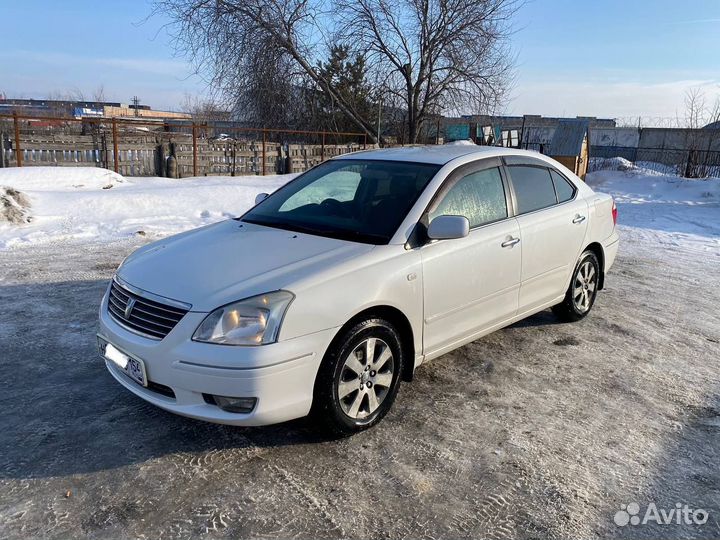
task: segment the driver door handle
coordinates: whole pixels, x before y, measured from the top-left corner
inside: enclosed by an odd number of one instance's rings
[[[500,244],[502,245],[500,246],[504,248],[508,247],[512,247],[520,242],[520,238],[512,238]]]
[[[572,223],[577,224],[581,223],[582,222],[586,219],[586,217],[578,214],[572,221]]]

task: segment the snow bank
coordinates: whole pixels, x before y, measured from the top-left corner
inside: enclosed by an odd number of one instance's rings
[[[165,236],[239,215],[252,206],[256,195],[261,192],[272,192],[294,176],[200,177],[182,179],[150,178],[125,178],[102,168],[82,168],[29,167],[0,169],[0,186],[7,186],[24,194],[31,204],[32,222],[20,225],[0,222],[0,249],[21,245],[83,239],[98,241],[111,240],[141,234],[152,237]]]
[[[603,170],[587,174],[587,183],[595,190],[611,194],[615,198],[619,212],[618,222],[622,229],[624,239],[636,242],[637,246],[647,246],[653,249],[677,249],[720,257],[720,179],[697,180],[659,174],[642,168],[633,167],[629,170]]]
[[[75,167],[23,167],[19,168],[6,168],[0,169],[0,185],[12,186],[23,191],[67,191],[92,190],[114,186],[125,181],[124,177],[112,171],[101,168]]]
[[[29,199],[25,194],[10,187],[0,186],[0,222],[8,222],[14,224],[30,223],[31,219],[29,211],[31,204]]]
[[[593,157],[591,160],[591,164],[594,169],[621,171],[631,171],[636,168],[632,162],[622,157],[602,158]]]
[[[150,238],[172,234],[239,215],[252,206],[257,193],[274,191],[294,176],[202,177],[177,180],[160,178],[124,178],[101,168],[46,168],[0,169],[0,186],[7,187],[2,193],[11,195],[13,208],[21,213],[21,221],[32,218],[30,223],[15,224],[0,220],[0,249],[32,244],[74,240],[100,242],[136,236],[140,232]],[[612,194],[619,206],[619,224],[623,237],[622,250],[670,250],[690,256],[720,256],[720,179],[692,180],[663,175],[636,167],[625,170],[604,170],[589,174],[587,180],[594,189]],[[337,186],[343,189],[356,180],[347,178]],[[617,159],[617,169],[623,168],[626,164]]]

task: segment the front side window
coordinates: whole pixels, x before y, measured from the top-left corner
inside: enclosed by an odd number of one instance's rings
[[[279,189],[240,218],[245,222],[311,234],[374,244],[387,244],[440,166],[431,164],[353,159],[329,160],[312,169]]]
[[[459,215],[464,216],[468,219],[471,228],[476,227],[508,217],[507,206],[501,174],[499,168],[491,168],[468,174],[460,179],[452,186],[439,203],[429,214],[430,222],[434,218],[441,215]]]
[[[521,214],[530,212],[551,206],[557,203],[556,195],[553,181],[547,168],[541,167],[518,165],[512,165],[509,168],[515,195],[517,200],[518,213]]]

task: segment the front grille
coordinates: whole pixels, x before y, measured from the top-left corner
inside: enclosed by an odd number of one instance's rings
[[[108,304],[108,312],[118,323],[135,332],[152,338],[161,339],[171,331],[187,312],[188,310],[154,301],[139,295],[125,288],[113,281],[111,285]],[[127,310],[129,302],[133,305]]]

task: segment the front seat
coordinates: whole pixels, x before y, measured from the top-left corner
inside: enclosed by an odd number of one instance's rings
[[[369,222],[379,225],[379,228],[386,231],[398,221],[398,216],[405,213],[408,209],[408,206],[414,202],[415,184],[415,175],[407,174],[395,175],[389,180],[389,193],[379,198],[371,207],[367,215]]]

